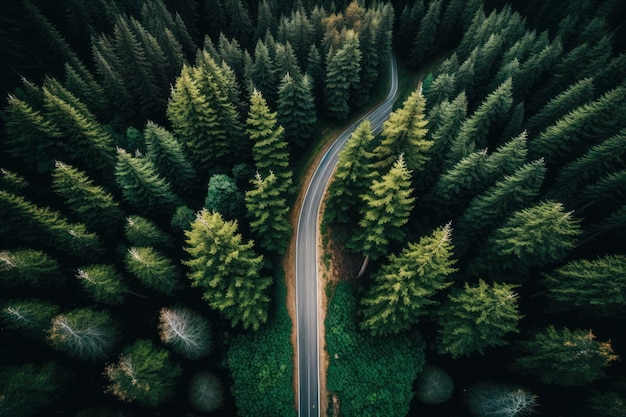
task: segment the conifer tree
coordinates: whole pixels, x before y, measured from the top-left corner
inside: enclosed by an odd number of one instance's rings
[[[477,286],[471,286],[466,282],[463,290],[458,290],[449,295],[449,301],[441,308],[438,321],[441,327],[438,349],[441,354],[450,354],[454,359],[477,352],[482,355],[486,348],[507,345],[506,334],[519,332],[516,326],[522,316],[519,311],[517,300],[519,296],[513,291],[516,286],[504,283],[494,283],[490,285],[480,279]]]
[[[381,173],[389,170],[396,160],[398,155],[404,154],[407,169],[416,173],[421,172],[427,160],[428,151],[434,143],[426,138],[428,131],[427,127],[428,122],[425,117],[425,99],[417,89],[405,101],[402,107],[393,112],[383,126],[382,139],[374,150],[375,166]]]
[[[278,94],[278,102],[277,111],[279,124],[285,128],[284,134],[287,142],[300,148],[304,148],[312,137],[317,120],[311,77],[307,74],[301,77],[296,78],[287,73],[283,78],[279,87]]]
[[[348,245],[352,251],[366,255],[373,259],[377,259],[386,252],[386,247],[391,240],[401,241],[405,234],[400,227],[407,223],[415,198],[411,196],[413,190],[411,186],[411,174],[406,165],[403,155],[400,155],[390,170],[380,180],[374,179],[367,193],[361,196],[361,218],[358,229],[352,237]]]
[[[65,87],[75,96],[81,101],[86,104],[91,111],[98,115],[102,114],[108,106],[107,98],[104,89],[98,83],[86,67],[81,62],[79,67],[75,67],[66,62],[65,67]]]
[[[124,234],[129,243],[133,246],[171,247],[173,246],[172,237],[164,231],[150,219],[136,215],[131,215],[125,218]]]
[[[72,357],[87,361],[96,361],[105,359],[111,354],[117,338],[117,329],[115,323],[108,313],[87,308],[80,308],[58,315],[52,319],[52,325],[49,331],[48,340],[52,347],[57,350],[63,352]]]
[[[501,227],[495,230],[484,247],[486,254],[475,261],[475,267],[492,277],[496,278],[505,274],[510,277],[521,276],[528,272],[531,267],[549,265],[563,260],[576,245],[576,241],[582,232],[577,219],[573,218],[572,212],[565,212],[562,204],[551,201],[545,201],[534,206],[514,212]]]
[[[40,340],[44,339],[50,326],[51,320],[60,313],[60,308],[56,305],[48,301],[33,299],[22,299],[18,300],[8,300],[2,303],[2,308],[0,311],[0,323],[7,329],[17,330],[25,336]]]
[[[420,21],[415,38],[412,41],[410,52],[410,59],[411,65],[418,67],[434,52],[437,46],[440,19],[443,2],[442,0],[435,0],[429,3],[426,13]]]
[[[274,72],[278,86],[280,79],[281,81],[288,73],[297,78],[301,78],[301,72],[296,55],[291,44],[287,41],[285,44],[277,43],[274,54]],[[273,97],[277,97],[275,93]]]
[[[90,229],[110,235],[121,224],[123,213],[113,196],[101,187],[94,184],[87,174],[70,165],[56,161],[52,174],[54,191],[63,198],[65,203],[74,214]]]
[[[228,32],[231,36],[239,40],[244,45],[249,45],[249,38],[253,33],[252,21],[248,10],[245,4],[240,0],[232,0],[224,3],[224,8],[229,19]]]
[[[161,308],[159,316],[159,332],[161,341],[171,346],[172,349],[189,359],[196,360],[209,354],[213,348],[212,333],[210,323],[198,313],[187,308],[181,307],[175,307],[171,308]]]
[[[347,118],[351,109],[350,102],[352,90],[357,87],[360,81],[360,73],[361,57],[360,44],[358,36],[352,29],[345,32],[345,39],[342,46],[338,49],[329,51],[326,61],[326,70],[324,82],[324,94],[326,109],[329,115],[338,120],[342,120]]]
[[[520,209],[532,202],[539,193],[546,171],[545,165],[541,159],[522,166],[511,175],[505,177],[483,193],[472,199],[458,220],[458,240],[456,244],[460,252],[468,249],[469,244],[477,238],[488,234],[491,229],[504,221],[511,211]]]
[[[230,220],[239,218],[244,213],[244,196],[237,186],[234,179],[224,174],[218,174],[211,177],[208,186],[207,195],[204,202],[204,208],[210,211],[219,212],[225,219]]]
[[[4,168],[0,168],[0,188],[9,192],[16,194],[21,194],[30,186],[27,180],[16,172],[11,171]]]
[[[456,77],[454,73],[450,74],[443,72],[436,77],[427,89],[423,88],[423,93],[430,108],[432,108],[442,102],[451,100],[456,90],[455,87]]]
[[[119,113],[125,115],[129,108],[133,106],[133,98],[132,93],[126,85],[122,73],[122,64],[116,55],[114,47],[111,40],[107,37],[100,37],[98,38],[92,38],[92,53],[95,66],[102,83],[106,97],[111,106],[117,109]]]
[[[149,339],[139,339],[131,345],[127,346],[116,363],[111,363],[106,366],[103,374],[108,381],[105,391],[124,401],[137,403],[142,406],[155,407],[167,401],[172,397],[177,380],[182,371],[179,365],[171,360],[168,351],[154,345]]]
[[[323,93],[323,89],[325,77],[325,70],[324,61],[319,50],[315,44],[312,44],[309,48],[307,59],[306,73],[311,77],[313,92],[317,108],[321,108]]]
[[[188,192],[192,190],[196,181],[196,173],[193,167],[187,158],[183,147],[169,131],[149,121],[146,125],[143,134],[146,143],[147,151],[146,155],[153,163],[157,168],[160,176],[167,179],[175,190],[180,190],[183,192]]]
[[[488,140],[489,135],[493,126],[501,122],[503,117],[508,114],[512,104],[512,80],[508,79],[495,90],[487,96],[478,108],[462,125],[458,134],[451,145],[450,149],[450,153],[446,160],[449,165],[458,161],[476,149],[481,149],[489,145]]]
[[[204,291],[203,297],[213,309],[217,310],[235,326],[240,324],[245,328],[257,329],[267,321],[269,299],[267,292],[272,280],[268,277],[261,276],[263,256],[256,256],[252,248],[254,242],[242,243],[242,236],[237,234],[237,221],[224,221],[220,213],[211,213],[204,209],[199,212],[189,231],[185,231],[187,246],[184,248],[191,258],[183,263],[189,268],[188,276],[194,286],[201,287]]]
[[[2,282],[4,288],[18,287],[19,288],[36,288],[59,284],[63,281],[58,261],[44,252],[31,249],[16,249],[0,251],[0,282]]]
[[[433,297],[453,283],[446,278],[455,271],[452,257],[451,226],[447,225],[435,230],[431,235],[422,237],[418,243],[411,243],[398,255],[391,255],[388,260],[374,276],[372,285],[361,301],[361,328],[368,331],[373,335],[392,335],[408,329],[428,313],[428,309],[437,304]]]
[[[325,205],[324,220],[328,222],[336,221],[346,223],[357,216],[359,203],[359,196],[366,194],[373,178],[376,174],[372,167],[373,156],[370,151],[374,137],[369,119],[365,119],[354,131],[339,154],[337,166],[333,179],[328,189],[328,194]]]
[[[555,311],[573,311],[596,317],[615,317],[623,314],[626,304],[624,296],[626,289],[626,255],[605,255],[592,260],[584,259],[573,260],[553,271],[544,274],[544,284],[548,289],[548,296],[552,304],[551,309]]]
[[[285,193],[284,186],[279,184],[279,180],[271,170],[268,176],[262,177],[258,171],[255,177],[251,182],[254,188],[246,192],[245,197],[246,205],[251,228],[257,234],[259,243],[262,248],[282,255],[285,252],[292,230],[288,220],[289,207],[285,198]]]
[[[129,291],[121,276],[113,265],[103,264],[94,264],[77,269],[76,277],[80,282],[81,286],[92,299],[97,302],[109,305],[116,305],[124,302],[124,295]]]
[[[269,170],[273,171],[279,180],[291,183],[292,172],[289,168],[289,155],[288,144],[284,137],[284,128],[277,123],[277,113],[271,111],[261,92],[255,89],[250,99],[250,109],[248,113],[246,133],[253,142],[253,155],[257,171],[264,173]]]
[[[275,33],[275,31],[277,26],[275,17],[269,2],[267,0],[263,0],[259,3],[258,8],[257,21],[254,36],[255,40],[261,39],[267,33]]]
[[[601,205],[598,209],[601,212],[605,212],[610,209],[621,203],[620,197],[626,196],[626,168],[618,171],[608,173],[595,182],[586,186],[576,196],[574,200],[574,204],[581,205],[588,205],[594,203]]]
[[[168,296],[172,296],[181,288],[181,284],[179,280],[179,273],[171,260],[151,247],[131,247],[127,252],[124,259],[126,269],[131,273],[146,287],[157,292]]]
[[[160,213],[164,211],[171,212],[181,203],[180,199],[174,194],[170,185],[163,177],[159,176],[158,172],[154,164],[148,159],[144,157],[133,157],[123,149],[118,148],[117,164],[115,168],[115,174],[117,185],[121,189],[124,200],[134,208],[141,211],[152,213]]]
[[[277,82],[274,62],[270,55],[268,48],[261,40],[258,40],[254,52],[254,58],[253,63],[250,69],[250,77],[253,84],[252,88],[261,91],[262,95],[271,103],[274,104],[277,90]]]
[[[523,353],[515,359],[515,365],[520,372],[530,374],[537,377],[542,383],[563,386],[581,386],[586,385],[606,377],[604,369],[619,358],[613,351],[610,341],[604,342],[598,341],[592,331],[580,329],[572,330],[565,328],[558,329],[551,326],[533,334],[531,339],[521,342],[519,346]]]

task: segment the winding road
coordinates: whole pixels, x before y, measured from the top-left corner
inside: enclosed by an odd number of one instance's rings
[[[318,323],[319,311],[318,260],[318,218],[324,193],[337,164],[339,153],[355,129],[365,118],[369,118],[375,133],[379,133],[392,110],[398,88],[397,66],[395,56],[389,58],[390,66],[390,91],[382,104],[362,117],[341,133],[324,155],[309,182],[303,201],[297,225],[296,250],[296,305],[298,368],[298,399],[299,417],[320,416],[319,360],[320,354]]]

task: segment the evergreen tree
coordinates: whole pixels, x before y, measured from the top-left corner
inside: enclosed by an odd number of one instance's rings
[[[55,193],[62,197],[65,203],[81,222],[85,223],[89,229],[111,235],[120,224],[123,217],[123,213],[113,196],[100,186],[95,185],[91,179],[84,173],[72,166],[56,161],[54,169],[52,173],[53,181],[52,185]]]
[[[253,242],[241,243],[242,236],[237,233],[237,221],[224,221],[220,213],[210,213],[205,209],[199,212],[189,231],[185,231],[187,245],[184,250],[192,257],[183,263],[189,268],[188,276],[194,286],[201,287],[204,291],[203,297],[213,309],[217,310],[235,326],[241,323],[244,328],[258,329],[267,320],[269,299],[266,292],[271,283],[271,278],[260,276],[263,256],[256,256],[252,250]]]
[[[478,108],[462,125],[458,134],[454,140],[450,148],[450,153],[447,159],[449,165],[457,162],[475,149],[480,149],[486,147],[489,143],[488,138],[494,126],[501,122],[503,117],[508,114],[512,104],[512,82],[510,78],[487,96]]]
[[[547,162],[553,164],[557,162],[562,163],[580,155],[591,145],[597,144],[601,140],[617,133],[619,129],[617,121],[624,108],[624,100],[626,96],[626,87],[618,87],[608,92],[595,101],[581,106],[572,111],[541,132],[534,140],[529,143],[529,156],[534,157],[545,157]]]
[[[274,104],[277,90],[277,80],[276,78],[274,61],[270,56],[267,46],[260,39],[256,45],[254,53],[254,60],[250,70],[250,77],[253,84],[252,88],[260,91],[265,98]]]
[[[179,274],[175,266],[172,261],[151,247],[131,247],[127,252],[124,259],[126,269],[138,279],[145,287],[167,296],[173,296],[181,287],[179,280]]]
[[[116,305],[124,302],[124,295],[129,291],[123,281],[123,279],[114,266],[105,264],[95,264],[77,269],[76,277],[85,291],[94,301],[110,305]]]
[[[520,347],[523,353],[515,359],[515,363],[520,372],[536,376],[542,383],[563,386],[581,386],[586,385],[606,377],[604,369],[619,358],[613,351],[610,341],[604,342],[598,341],[592,331],[583,329],[571,330],[567,328],[558,329],[550,325],[543,330],[535,333],[530,340],[521,342]]]
[[[442,102],[451,100],[456,90],[455,88],[456,78],[455,74],[449,74],[444,72],[439,74],[427,88],[423,88],[423,93],[430,108],[432,108]]]
[[[284,254],[291,235],[292,230],[288,220],[289,207],[285,198],[284,186],[278,184],[279,180],[271,170],[269,174],[264,178],[257,172],[255,177],[251,182],[254,188],[246,192],[245,197],[246,205],[251,228],[257,234],[260,246],[266,250],[280,254]]]
[[[388,173],[382,176],[380,180],[374,178],[367,193],[360,196],[361,204],[361,218],[358,229],[349,241],[348,246],[354,252],[370,256],[373,260],[385,254],[387,245],[391,239],[399,241],[404,237],[404,233],[400,227],[407,223],[415,198],[411,196],[413,190],[411,186],[411,174],[406,165],[403,155],[400,155]]]
[[[506,334],[519,332],[516,326],[522,316],[519,311],[517,302],[518,294],[513,291],[516,286],[503,283],[494,283],[490,285],[480,279],[477,286],[471,286],[466,282],[463,290],[458,290],[449,295],[449,301],[440,309],[439,323],[441,327],[438,349],[441,354],[449,353],[454,359],[477,352],[482,355],[487,347],[502,346],[508,344]]]
[[[607,318],[619,316],[623,313],[626,303],[624,295],[626,291],[626,284],[624,271],[626,270],[626,255],[606,255],[593,260],[579,259],[571,261],[552,272],[544,274],[544,283],[548,290],[548,296],[552,304],[552,309],[556,311],[576,311],[588,315]]]
[[[620,204],[626,194],[626,168],[618,171],[606,174],[597,181],[584,187],[573,202],[578,205],[588,205],[594,203],[598,204],[600,212],[605,212],[611,208],[614,208],[616,204]]]
[[[272,8],[268,0],[262,0],[258,5],[257,23],[254,35],[255,40],[261,39],[267,33],[275,33],[276,28],[277,26],[276,19],[272,10]]]
[[[277,81],[277,85],[279,84],[279,80],[282,80],[285,75],[290,74],[297,78],[301,78],[301,72],[296,55],[291,44],[287,41],[285,44],[277,43],[274,54],[274,72]],[[275,93],[273,97],[277,97]]]
[[[207,195],[205,199],[204,206],[207,210],[218,212],[226,219],[230,220],[239,218],[244,212],[244,196],[237,186],[234,179],[224,174],[218,174],[211,177],[209,181]]]
[[[284,137],[284,128],[277,123],[277,112],[271,112],[268,105],[260,91],[255,90],[250,99],[250,108],[247,120],[247,133],[249,137],[253,142],[253,155],[257,171],[265,173],[269,170],[273,171],[280,181],[285,181],[291,185],[292,172],[289,168],[289,155],[288,144]]]
[[[124,401],[137,403],[143,406],[156,407],[167,401],[172,397],[177,380],[182,372],[180,366],[171,360],[169,352],[154,345],[149,339],[139,339],[131,345],[127,346],[116,363],[111,363],[106,366],[104,374],[108,381],[105,391]]]
[[[161,229],[150,219],[136,215],[127,216],[124,229],[124,233],[127,240],[132,246],[140,247],[141,246],[164,247],[170,247],[174,246],[172,239],[172,237]]]
[[[345,32],[343,46],[336,50],[329,51],[326,61],[326,70],[324,82],[324,94],[326,109],[329,115],[338,120],[342,120],[347,118],[351,109],[350,104],[352,90],[357,87],[360,81],[361,55],[359,37],[352,29]]]
[[[366,194],[373,178],[377,174],[373,171],[372,164],[373,155],[370,151],[374,137],[369,119],[365,119],[354,131],[339,155],[336,170],[332,181],[328,189],[328,194],[325,205],[324,220],[328,222],[336,221],[346,223],[357,216],[359,202],[359,196]]]
[[[313,86],[310,76],[306,74],[302,77],[294,78],[290,74],[286,74],[283,78],[279,87],[278,94],[278,104],[277,111],[279,124],[284,127],[284,134],[287,142],[300,148],[306,147],[313,135],[315,126],[317,122],[317,116],[313,93]]]
[[[393,112],[383,126],[382,139],[374,150],[375,166],[380,172],[387,172],[395,162],[398,155],[403,154],[408,169],[416,173],[421,172],[427,160],[428,151],[434,143],[426,138],[428,130],[425,126],[429,123],[425,118],[425,101],[419,90],[415,90],[405,101],[402,107]]]
[[[31,249],[15,249],[11,250],[0,251],[0,280],[5,288],[17,287],[18,288],[37,288],[62,283],[63,279],[60,271],[59,262],[44,252]]]
[[[3,305],[0,311],[0,323],[7,329],[17,330],[24,335],[36,339],[43,340],[47,334],[52,318],[59,314],[60,310],[58,306],[47,301],[32,299],[26,299],[22,300],[9,300],[2,303]]]
[[[248,45],[250,36],[253,34],[253,30],[252,21],[250,17],[250,14],[245,4],[240,0],[232,0],[224,3],[224,9],[229,19],[229,24],[226,31],[234,38],[239,40],[244,45]]]
[[[66,62],[65,65],[65,87],[75,96],[81,101],[86,104],[91,111],[98,115],[102,114],[106,110],[108,103],[104,89],[100,86],[88,69],[81,63],[79,67],[75,67]]]
[[[189,359],[195,360],[207,355],[210,353],[213,347],[212,334],[210,323],[198,313],[187,308],[181,307],[175,307],[173,308],[161,308],[159,316],[159,332],[161,341],[171,346],[172,349]]]
[[[167,179],[175,190],[180,190],[185,193],[193,190],[196,180],[196,174],[193,167],[186,157],[184,148],[173,136],[169,131],[149,121],[146,125],[143,134],[147,149],[147,156],[157,168],[160,176]]]
[[[325,74],[325,68],[324,61],[319,50],[315,44],[312,44],[309,48],[307,59],[306,73],[311,77],[311,79],[313,90],[313,95],[318,109],[322,107],[322,103]]]
[[[472,199],[458,220],[458,240],[456,244],[460,252],[466,251],[469,245],[479,237],[484,236],[495,226],[503,222],[512,210],[520,209],[533,201],[539,193],[545,175],[546,169],[542,160],[537,160],[522,166],[511,175],[505,177],[483,193]]]
[[[438,293],[453,284],[446,278],[454,272],[452,254],[451,230],[450,225],[437,229],[429,236],[422,237],[418,243],[411,243],[398,255],[391,255],[388,260],[374,276],[372,285],[361,301],[361,328],[368,331],[373,335],[386,335],[395,334],[408,329],[428,313],[428,309],[437,304],[433,297]]]
[[[29,186],[28,181],[23,177],[17,173],[4,168],[0,168],[0,188],[9,192],[16,194],[22,194]]]
[[[441,0],[434,0],[428,4],[427,12],[420,21],[415,38],[412,40],[412,44],[410,50],[410,59],[411,65],[418,67],[436,50],[439,31],[439,25],[443,1]]]
[[[87,361],[98,361],[107,358],[111,353],[117,338],[117,329],[113,320],[108,313],[87,308],[79,308],[66,313],[58,315],[52,319],[52,325],[49,331],[48,341],[54,349],[65,353],[70,356]]]
[[[97,38],[92,38],[92,50],[93,60],[98,74],[101,80],[107,100],[111,107],[115,108],[120,114],[125,115],[130,108],[134,106],[132,93],[126,85],[122,73],[122,64],[116,55],[112,41],[107,37],[101,37]]]
[[[124,150],[118,147],[118,153],[117,164],[115,168],[115,173],[117,185],[121,189],[124,200],[135,209],[146,212],[153,213],[161,213],[165,211],[172,213],[176,206],[180,205],[181,201],[173,192],[171,186],[163,177],[159,176],[157,169],[153,163],[148,159],[144,157],[134,157]]]
[[[38,415],[51,407],[57,399],[61,397],[66,388],[65,384],[68,378],[66,371],[63,367],[53,362],[46,362],[42,363],[30,363],[18,365],[4,366],[0,369],[0,378],[3,382],[0,388],[0,415],[27,417]]]

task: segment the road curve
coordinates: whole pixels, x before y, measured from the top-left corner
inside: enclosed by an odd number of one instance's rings
[[[319,311],[318,276],[318,220],[322,199],[337,163],[339,153],[354,130],[365,118],[369,118],[375,133],[379,133],[392,110],[398,88],[397,66],[395,56],[389,58],[390,66],[390,90],[384,102],[355,122],[342,133],[325,153],[309,182],[300,211],[296,233],[296,312],[298,364],[298,399],[299,417],[319,416],[320,399],[319,374],[319,354],[318,315]]]

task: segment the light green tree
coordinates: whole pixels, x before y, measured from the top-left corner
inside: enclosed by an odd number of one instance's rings
[[[63,279],[58,261],[44,252],[32,249],[16,249],[0,251],[0,282],[2,282],[4,288],[30,288],[34,289],[62,283]]]
[[[80,282],[81,286],[85,291],[94,301],[110,305],[116,305],[124,302],[124,295],[129,291],[120,274],[113,265],[101,264],[94,264],[77,269],[76,277]]]
[[[159,248],[164,247],[170,247],[174,246],[172,237],[164,231],[153,221],[145,217],[136,215],[131,215],[125,218],[124,234],[129,243],[133,246],[140,247],[150,246]]]
[[[172,261],[152,247],[130,247],[127,252],[124,259],[126,269],[136,277],[144,286],[157,292],[168,296],[172,296],[181,288],[181,284],[179,280],[179,273]]]

